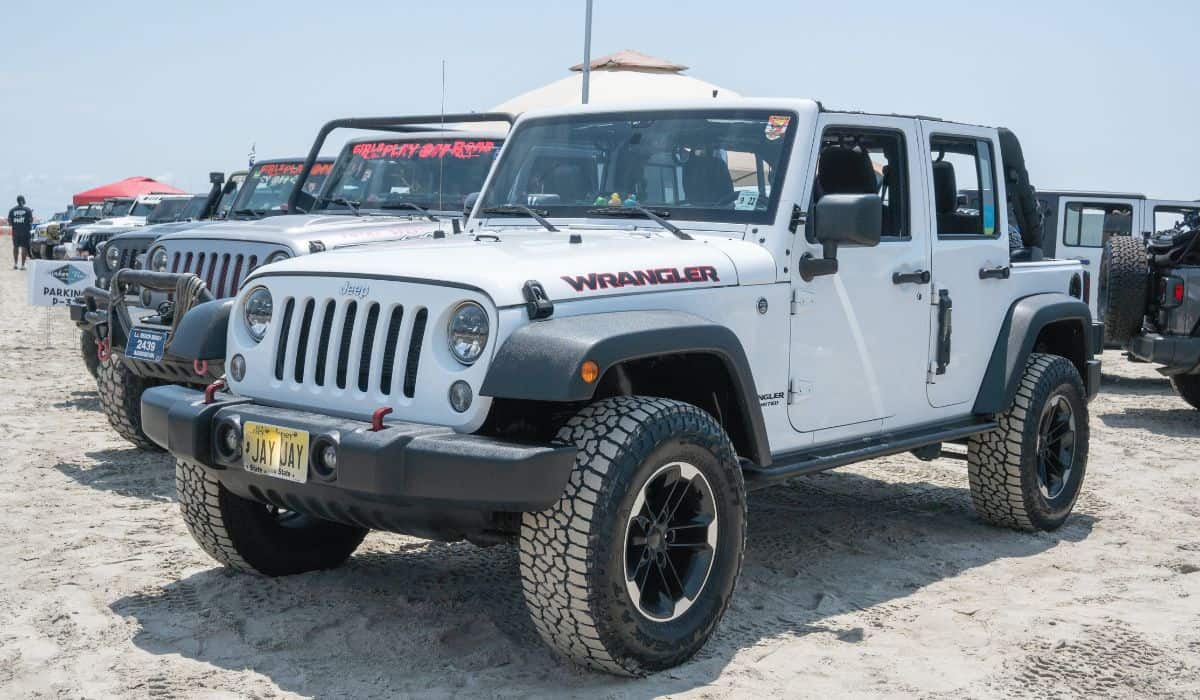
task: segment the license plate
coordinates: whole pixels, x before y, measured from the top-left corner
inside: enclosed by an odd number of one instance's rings
[[[126,356],[135,359],[153,362],[161,362],[169,335],[169,331],[141,328],[134,328],[130,330],[126,348]]]
[[[307,482],[309,435],[307,431],[253,422],[245,422],[243,430],[243,468],[248,472],[280,478],[299,483]]]

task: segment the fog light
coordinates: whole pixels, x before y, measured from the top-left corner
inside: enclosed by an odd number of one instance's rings
[[[338,445],[328,437],[321,437],[313,443],[311,460],[314,473],[320,478],[327,481],[333,481],[336,477],[338,457],[337,453]]]
[[[458,380],[451,385],[449,391],[449,401],[453,409],[457,412],[462,413],[468,410],[473,400],[473,393],[471,387],[466,381]]]
[[[229,368],[230,374],[234,381],[240,382],[245,378],[246,365],[244,357],[239,354],[235,354],[231,359]]]
[[[218,428],[217,439],[217,448],[225,459],[233,459],[239,455],[241,451],[241,437],[240,432],[235,424],[231,423],[224,423]]]
[[[329,471],[337,470],[337,453],[336,446],[332,444],[326,444],[322,449],[320,455],[320,460],[324,468]]]

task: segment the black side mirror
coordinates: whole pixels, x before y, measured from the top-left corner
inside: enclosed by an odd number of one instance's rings
[[[467,195],[464,200],[463,209],[464,218],[469,218],[480,195],[480,192],[474,192]]]
[[[837,248],[842,245],[873,247],[880,243],[882,224],[882,200],[877,194],[830,194],[822,197],[815,206],[811,222],[815,239],[823,245],[822,259],[806,254],[800,258],[798,269],[803,280],[808,281],[817,276],[837,273]]]

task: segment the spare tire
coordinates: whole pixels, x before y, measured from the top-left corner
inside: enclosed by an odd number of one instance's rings
[[[1097,298],[1098,314],[1105,324],[1105,346],[1122,348],[1141,331],[1148,298],[1149,268],[1146,247],[1143,241],[1132,236],[1111,236],[1105,245],[1101,260]]]

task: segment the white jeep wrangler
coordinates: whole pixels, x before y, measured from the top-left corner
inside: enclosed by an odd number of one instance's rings
[[[1082,273],[1079,261],[1044,260],[1033,244],[1010,254],[1006,203],[1010,197],[1031,243],[1038,241],[1036,204],[1012,132],[930,119],[827,111],[814,101],[744,99],[624,109],[585,107],[523,115],[515,124],[462,235],[339,251],[281,262],[251,274],[235,300],[198,305],[177,329],[174,352],[197,359],[226,359],[227,378],[202,392],[175,385],[148,390],[141,401],[146,434],[176,456],[178,496],[185,522],[203,549],[228,567],[273,576],[339,566],[372,528],[478,543],[518,542],[525,603],[547,644],[577,663],[620,674],[639,674],[680,664],[705,644],[726,609],[739,574],[747,532],[746,490],[871,458],[910,451],[925,460],[939,456],[942,442],[966,443],[971,496],[985,521],[1025,530],[1053,530],[1064,523],[1080,490],[1088,454],[1088,400],[1099,385],[1096,332],[1087,304],[1069,293]],[[978,215],[956,212],[956,181],[984,192]]]

